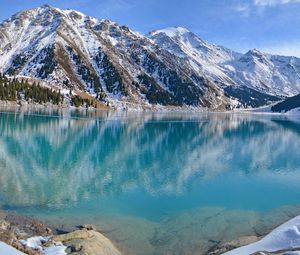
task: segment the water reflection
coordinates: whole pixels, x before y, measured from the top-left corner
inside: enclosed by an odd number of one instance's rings
[[[76,113],[56,111],[49,114],[20,112],[0,113],[0,196],[3,206],[61,206],[89,199],[94,196],[105,197],[116,196],[136,190],[141,190],[151,196],[171,195],[180,196],[200,183],[209,180],[217,180],[224,176],[233,174],[247,176],[297,174],[300,169],[300,159],[298,151],[300,140],[299,132],[300,124],[294,121],[289,121],[276,117],[229,114],[205,114],[185,116],[181,114],[126,114],[107,112],[84,115]]]

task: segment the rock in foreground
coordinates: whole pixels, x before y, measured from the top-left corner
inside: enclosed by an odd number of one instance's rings
[[[51,229],[41,222],[31,218],[12,214],[7,214],[0,212],[0,255],[18,255],[29,254],[27,255],[57,254],[55,250],[60,250],[62,246],[61,243],[65,244],[67,254],[78,255],[121,255],[121,253],[113,244],[110,240],[100,233],[96,231],[94,227],[90,225],[84,225],[80,226],[80,229],[63,235],[53,235]],[[43,238],[44,242],[38,242],[38,245],[27,245],[35,240],[42,240]]]
[[[55,241],[64,243],[67,247],[67,253],[77,255],[122,255],[112,243],[111,241],[101,234],[94,230],[82,229],[67,234],[55,236],[54,239]]]

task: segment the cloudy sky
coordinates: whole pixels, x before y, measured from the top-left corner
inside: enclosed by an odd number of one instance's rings
[[[244,52],[250,49],[256,48],[268,52],[286,55],[296,55],[300,57],[300,0],[58,0],[0,0],[0,20],[4,20],[17,11],[38,6],[46,3],[61,8],[67,9],[67,8],[79,10],[89,15],[102,19],[109,19],[127,25],[133,29],[143,33],[162,28],[172,26],[182,26],[189,29],[198,35],[203,39],[213,43],[223,45],[238,51]]]

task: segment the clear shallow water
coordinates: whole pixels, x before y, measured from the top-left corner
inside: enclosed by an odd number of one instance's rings
[[[220,241],[229,241],[241,235],[262,234],[291,217],[300,213],[300,191],[299,187],[300,173],[300,121],[288,119],[278,116],[230,114],[127,114],[104,112],[95,114],[91,113],[60,111],[44,112],[35,110],[27,111],[13,111],[3,110],[0,114],[0,208],[38,217],[60,228],[86,223],[92,223],[96,225],[124,251],[129,254],[202,254]]]

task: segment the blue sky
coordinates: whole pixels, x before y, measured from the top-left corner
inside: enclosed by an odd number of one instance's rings
[[[300,57],[300,0],[58,0],[0,0],[0,21],[9,17],[17,11],[34,7],[47,3],[55,7],[66,9],[66,8],[75,9],[97,18],[108,19],[127,25],[131,28],[140,32],[145,33],[153,30],[170,26],[182,26],[188,28],[205,40],[214,43],[226,46],[235,50],[243,52],[253,48],[257,48],[268,52],[286,55],[296,55]]]

